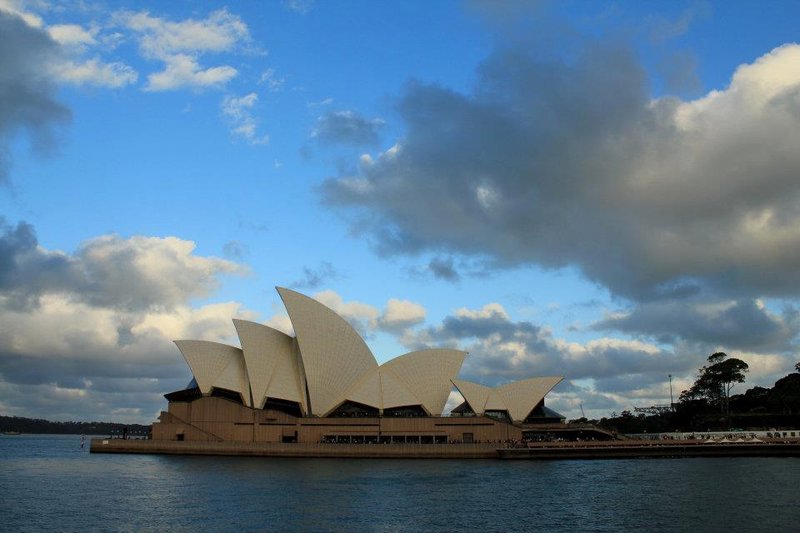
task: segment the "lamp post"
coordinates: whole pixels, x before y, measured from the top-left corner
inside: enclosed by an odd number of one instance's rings
[[[674,410],[673,392],[672,383],[672,375],[670,374],[667,376],[669,377],[670,391],[670,407],[673,412]]]

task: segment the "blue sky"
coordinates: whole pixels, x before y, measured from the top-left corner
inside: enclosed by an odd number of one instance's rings
[[[491,385],[543,374],[566,376],[547,401],[569,417],[594,416],[669,401],[669,373],[679,394],[709,354],[721,349],[750,363],[748,385],[771,385],[797,362],[800,219],[800,48],[795,43],[799,6],[793,2],[311,2],[64,2],[0,0],[0,413],[24,416],[150,422],[165,404],[162,394],[184,386],[191,375],[171,339],[194,338],[235,343],[234,315],[290,329],[274,286],[287,286],[316,297],[342,314],[363,333],[379,361],[422,347],[451,346],[470,351],[461,376]]]

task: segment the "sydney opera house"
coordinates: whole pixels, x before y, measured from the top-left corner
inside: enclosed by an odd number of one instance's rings
[[[152,440],[166,441],[217,441],[271,443],[410,443],[495,442],[520,439],[537,428],[563,422],[562,416],[544,406],[544,397],[563,377],[534,377],[493,388],[457,378],[467,352],[451,349],[432,349],[410,352],[379,365],[363,339],[350,324],[329,308],[311,298],[289,289],[278,288],[294,330],[294,337],[259,323],[233,319],[241,347],[200,340],[175,341],[195,377],[186,389],[164,395],[170,404],[153,426]],[[454,386],[466,400],[447,415],[442,414]]]

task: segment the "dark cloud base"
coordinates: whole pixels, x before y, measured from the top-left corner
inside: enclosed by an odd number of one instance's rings
[[[0,106],[0,184],[9,180],[10,153],[9,144],[19,132],[28,133],[34,151],[46,154],[57,144],[53,128],[70,120],[72,114],[67,107],[56,100],[54,83],[49,74],[51,65],[59,60],[60,52],[58,46],[44,30],[31,27],[19,17],[0,9]]]

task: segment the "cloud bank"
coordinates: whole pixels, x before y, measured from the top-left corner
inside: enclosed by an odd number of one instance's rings
[[[673,97],[650,99],[646,74],[628,47],[612,43],[589,43],[570,61],[546,61],[514,48],[496,52],[479,67],[475,86],[469,95],[418,82],[409,84],[396,107],[407,130],[390,157],[369,158],[356,174],[327,178],[320,190],[323,201],[350,216],[355,229],[370,236],[383,253],[398,254],[441,250],[482,258],[496,266],[538,265],[548,268],[573,266],[620,297],[643,301],[702,291],[732,297],[763,295],[797,296],[800,285],[800,183],[800,152],[796,132],[800,126],[800,45],[785,45],[735,70],[728,87],[687,102]]]
[[[150,421],[163,405],[163,393],[185,386],[191,375],[170,341],[181,338],[200,338],[230,342],[233,333],[230,318],[254,316],[233,302],[192,306],[190,301],[207,296],[218,287],[220,277],[241,272],[243,267],[221,259],[195,255],[194,243],[176,238],[102,236],[88,241],[73,253],[48,250],[39,245],[33,227],[23,222],[13,225],[3,222],[0,226],[0,408],[6,415],[46,412],[49,417],[63,419],[117,416],[121,421]]]

